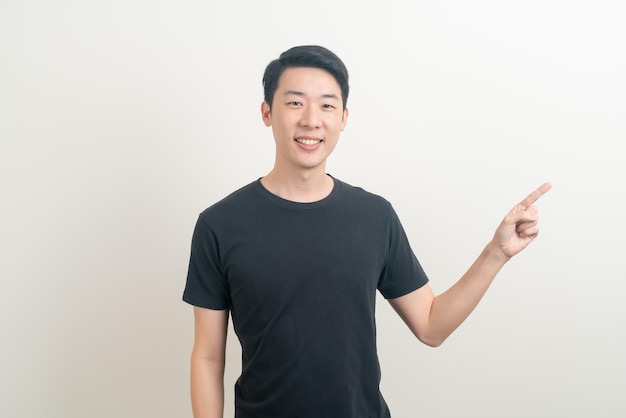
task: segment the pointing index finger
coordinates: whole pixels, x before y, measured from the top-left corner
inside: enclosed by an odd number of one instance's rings
[[[523,200],[519,203],[525,208],[527,208],[535,202],[553,186],[550,182],[546,182],[530,194]]]

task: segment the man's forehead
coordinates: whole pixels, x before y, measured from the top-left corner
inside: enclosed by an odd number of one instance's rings
[[[282,94],[304,95],[313,92],[322,88],[324,92],[320,94],[329,98],[338,97],[341,91],[340,85],[331,73],[323,69],[315,67],[289,67],[283,71],[278,82],[278,90],[284,90]]]

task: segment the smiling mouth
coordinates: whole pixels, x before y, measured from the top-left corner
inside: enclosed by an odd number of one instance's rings
[[[324,140],[320,139],[302,138],[296,138],[295,141],[301,144],[306,145],[315,145],[322,142]]]

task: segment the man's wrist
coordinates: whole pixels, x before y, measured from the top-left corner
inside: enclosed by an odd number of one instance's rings
[[[503,264],[503,265],[511,259],[512,257],[506,255],[502,250],[499,245],[492,240],[488,243],[483,252],[487,258]]]

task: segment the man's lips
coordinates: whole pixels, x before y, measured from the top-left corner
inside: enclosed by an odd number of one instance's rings
[[[322,142],[324,140],[319,138],[303,137],[297,137],[299,138],[295,138],[295,141],[301,144],[312,146],[310,145],[315,145]]]

